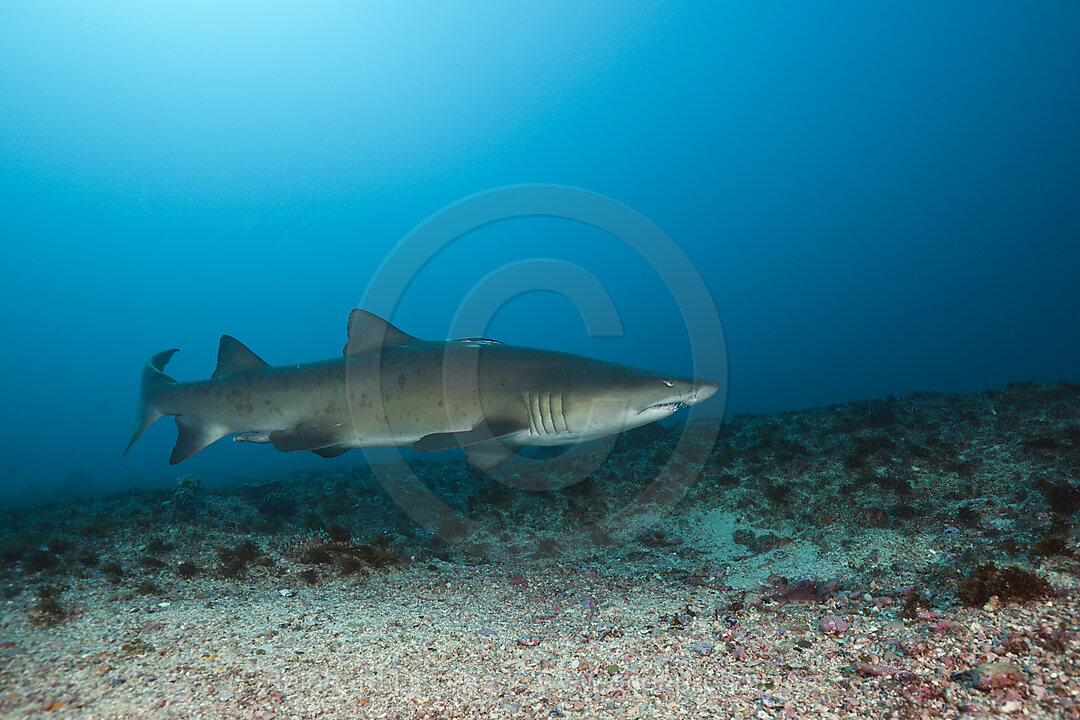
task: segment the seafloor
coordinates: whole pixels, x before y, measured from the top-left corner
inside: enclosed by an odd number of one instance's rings
[[[641,428],[606,446],[553,459],[523,458],[493,480],[459,462],[329,470],[248,483],[182,477],[175,488],[120,492],[6,509],[0,527],[0,717],[110,718],[487,718],[1080,717],[1080,607],[1076,523],[1080,502],[1080,384],[1019,384],[973,396],[920,394],[768,416],[737,416],[721,424]],[[697,453],[705,461],[699,480],[687,487]]]

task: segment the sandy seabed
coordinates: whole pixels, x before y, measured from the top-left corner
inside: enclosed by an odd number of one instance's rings
[[[574,559],[484,560],[414,529],[361,471],[337,470],[199,491],[186,515],[171,488],[8,508],[0,562],[0,714],[5,718],[856,718],[1080,718],[1080,602],[1075,521],[1080,505],[1076,385],[1022,385],[973,396],[922,395],[726,422],[699,482],[671,512],[624,543]],[[460,463],[427,469],[458,492],[457,507],[486,523],[572,523],[617,503],[620,483],[632,487],[673,441],[659,429],[615,448],[608,479],[554,496],[495,487]]]

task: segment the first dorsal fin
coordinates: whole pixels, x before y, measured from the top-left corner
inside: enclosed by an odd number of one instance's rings
[[[418,339],[403,332],[385,320],[364,310],[354,309],[350,314],[348,324],[348,340],[344,350],[344,356],[355,355],[375,350],[382,347],[410,343]]]
[[[219,347],[217,367],[212,375],[212,379],[237,372],[255,370],[268,367],[268,364],[239,341],[228,335],[223,335],[220,340]]]

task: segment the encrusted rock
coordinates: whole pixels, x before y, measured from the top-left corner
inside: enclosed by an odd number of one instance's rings
[[[174,492],[172,503],[173,510],[178,514],[188,516],[193,514],[198,503],[197,492],[202,480],[196,474],[187,474],[178,478]]]
[[[1020,683],[1026,678],[1023,672],[1015,663],[1005,662],[994,662],[981,665],[972,670],[972,685],[977,689],[986,691],[999,688],[1011,687]]]
[[[1012,687],[1023,682],[1026,678],[1025,674],[1016,664],[1009,662],[991,662],[976,667],[969,670],[954,674],[951,679],[958,682],[970,683],[973,688],[986,692],[997,689]]]

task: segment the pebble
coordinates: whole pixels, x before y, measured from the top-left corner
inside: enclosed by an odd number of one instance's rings
[[[841,634],[847,631],[850,627],[848,622],[832,615],[823,617],[819,623],[819,628],[822,633],[829,634]]]
[[[971,670],[972,686],[980,690],[985,691],[1017,685],[1025,678],[1023,671],[1016,665],[1009,662],[994,662],[981,665]]]

